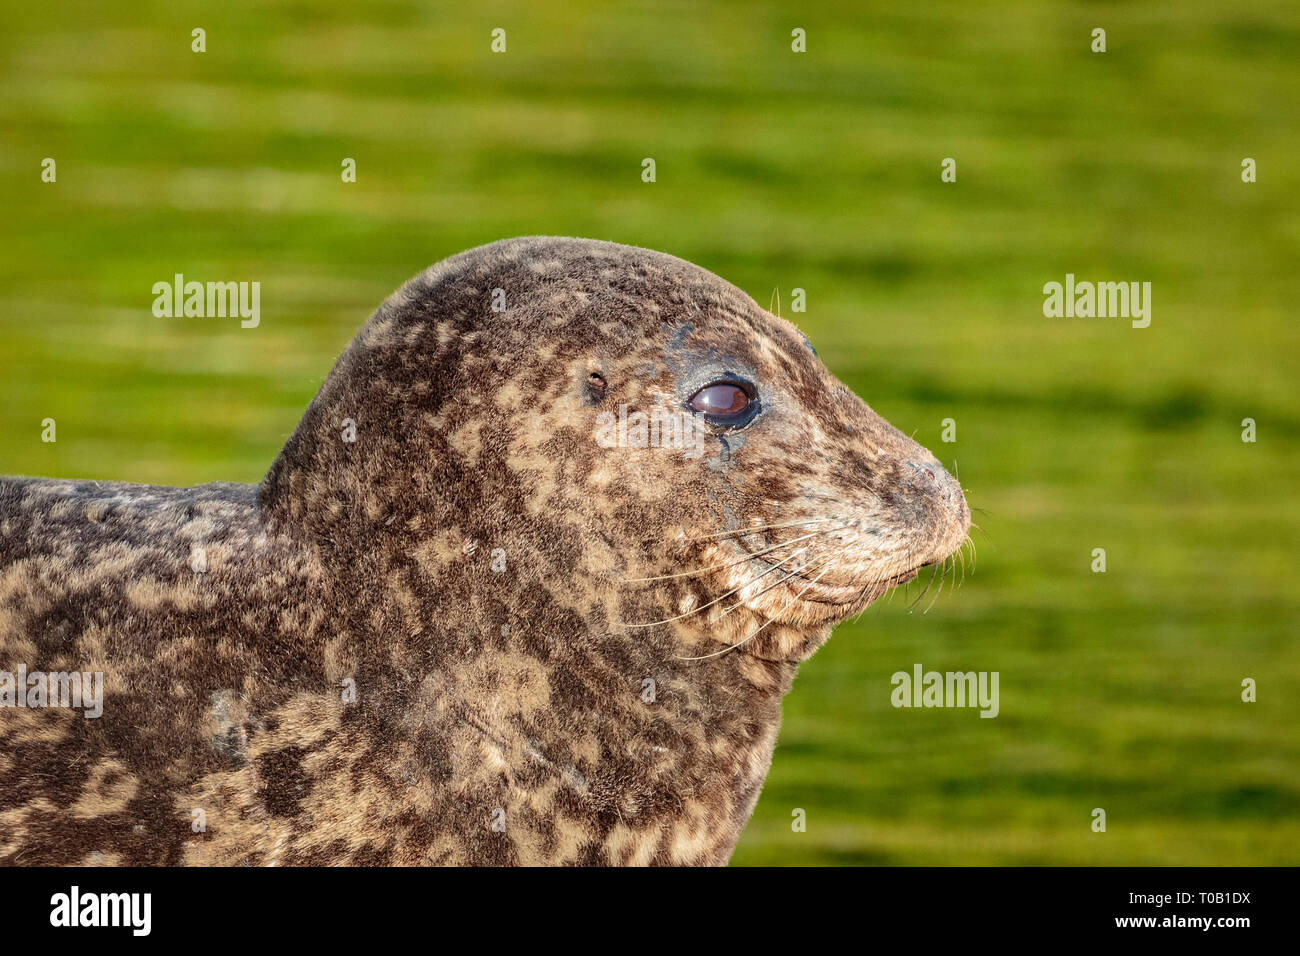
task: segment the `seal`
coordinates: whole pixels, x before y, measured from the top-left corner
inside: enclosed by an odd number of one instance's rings
[[[220,483],[182,489],[113,483],[15,478],[0,481],[0,854],[6,864],[724,864],[761,791],[794,672],[839,623],[927,565],[941,569],[968,536],[969,514],[960,486],[926,450],[887,423],[829,373],[801,333],[710,272],[667,254],[587,239],[532,237],[497,242],[447,259],[412,279],[382,305],[343,352],[260,486]],[[98,674],[102,699],[75,705]]]

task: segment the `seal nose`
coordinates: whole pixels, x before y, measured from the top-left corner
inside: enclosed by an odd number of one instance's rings
[[[919,506],[928,512],[927,519],[933,529],[933,556],[927,563],[937,563],[946,558],[961,545],[970,528],[970,512],[959,484],[937,460],[909,461],[904,462],[913,470],[915,483],[924,503]]]
[[[916,471],[923,484],[929,484],[935,486],[941,493],[945,502],[950,504],[956,496],[960,495],[960,489],[957,482],[937,460],[922,462],[909,460],[905,463]]]

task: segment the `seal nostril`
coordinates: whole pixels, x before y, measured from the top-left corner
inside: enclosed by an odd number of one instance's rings
[[[936,467],[940,472],[944,471],[941,465],[936,462],[928,466],[909,460],[907,464],[918,471],[923,472],[930,481],[937,484],[939,480],[935,471]]]
[[[945,502],[951,502],[955,496],[959,494],[956,483],[943,465],[935,460],[924,463],[913,461],[907,461],[906,464],[925,476],[930,485],[934,486]]]

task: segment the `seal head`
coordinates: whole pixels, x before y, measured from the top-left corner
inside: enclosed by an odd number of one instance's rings
[[[664,637],[687,657],[745,642],[737,649],[761,657],[798,661],[812,652],[837,622],[956,550],[967,537],[970,515],[959,485],[929,452],[877,415],[826,369],[803,334],[730,284],[681,259],[648,250],[589,240],[536,237],[504,241],[459,254],[416,277],[385,303],[345,352],[262,486],[266,511],[363,554],[376,534],[396,535],[413,549],[430,534],[494,547],[539,589],[568,591],[584,619],[595,615],[609,628],[675,618]],[[357,422],[358,441],[342,443],[339,430],[347,419]]]

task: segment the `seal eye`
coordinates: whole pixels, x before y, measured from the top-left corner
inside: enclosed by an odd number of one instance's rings
[[[722,381],[707,385],[697,391],[687,402],[688,409],[703,414],[711,424],[736,427],[747,424],[759,410],[759,404],[752,388],[744,383]]]

